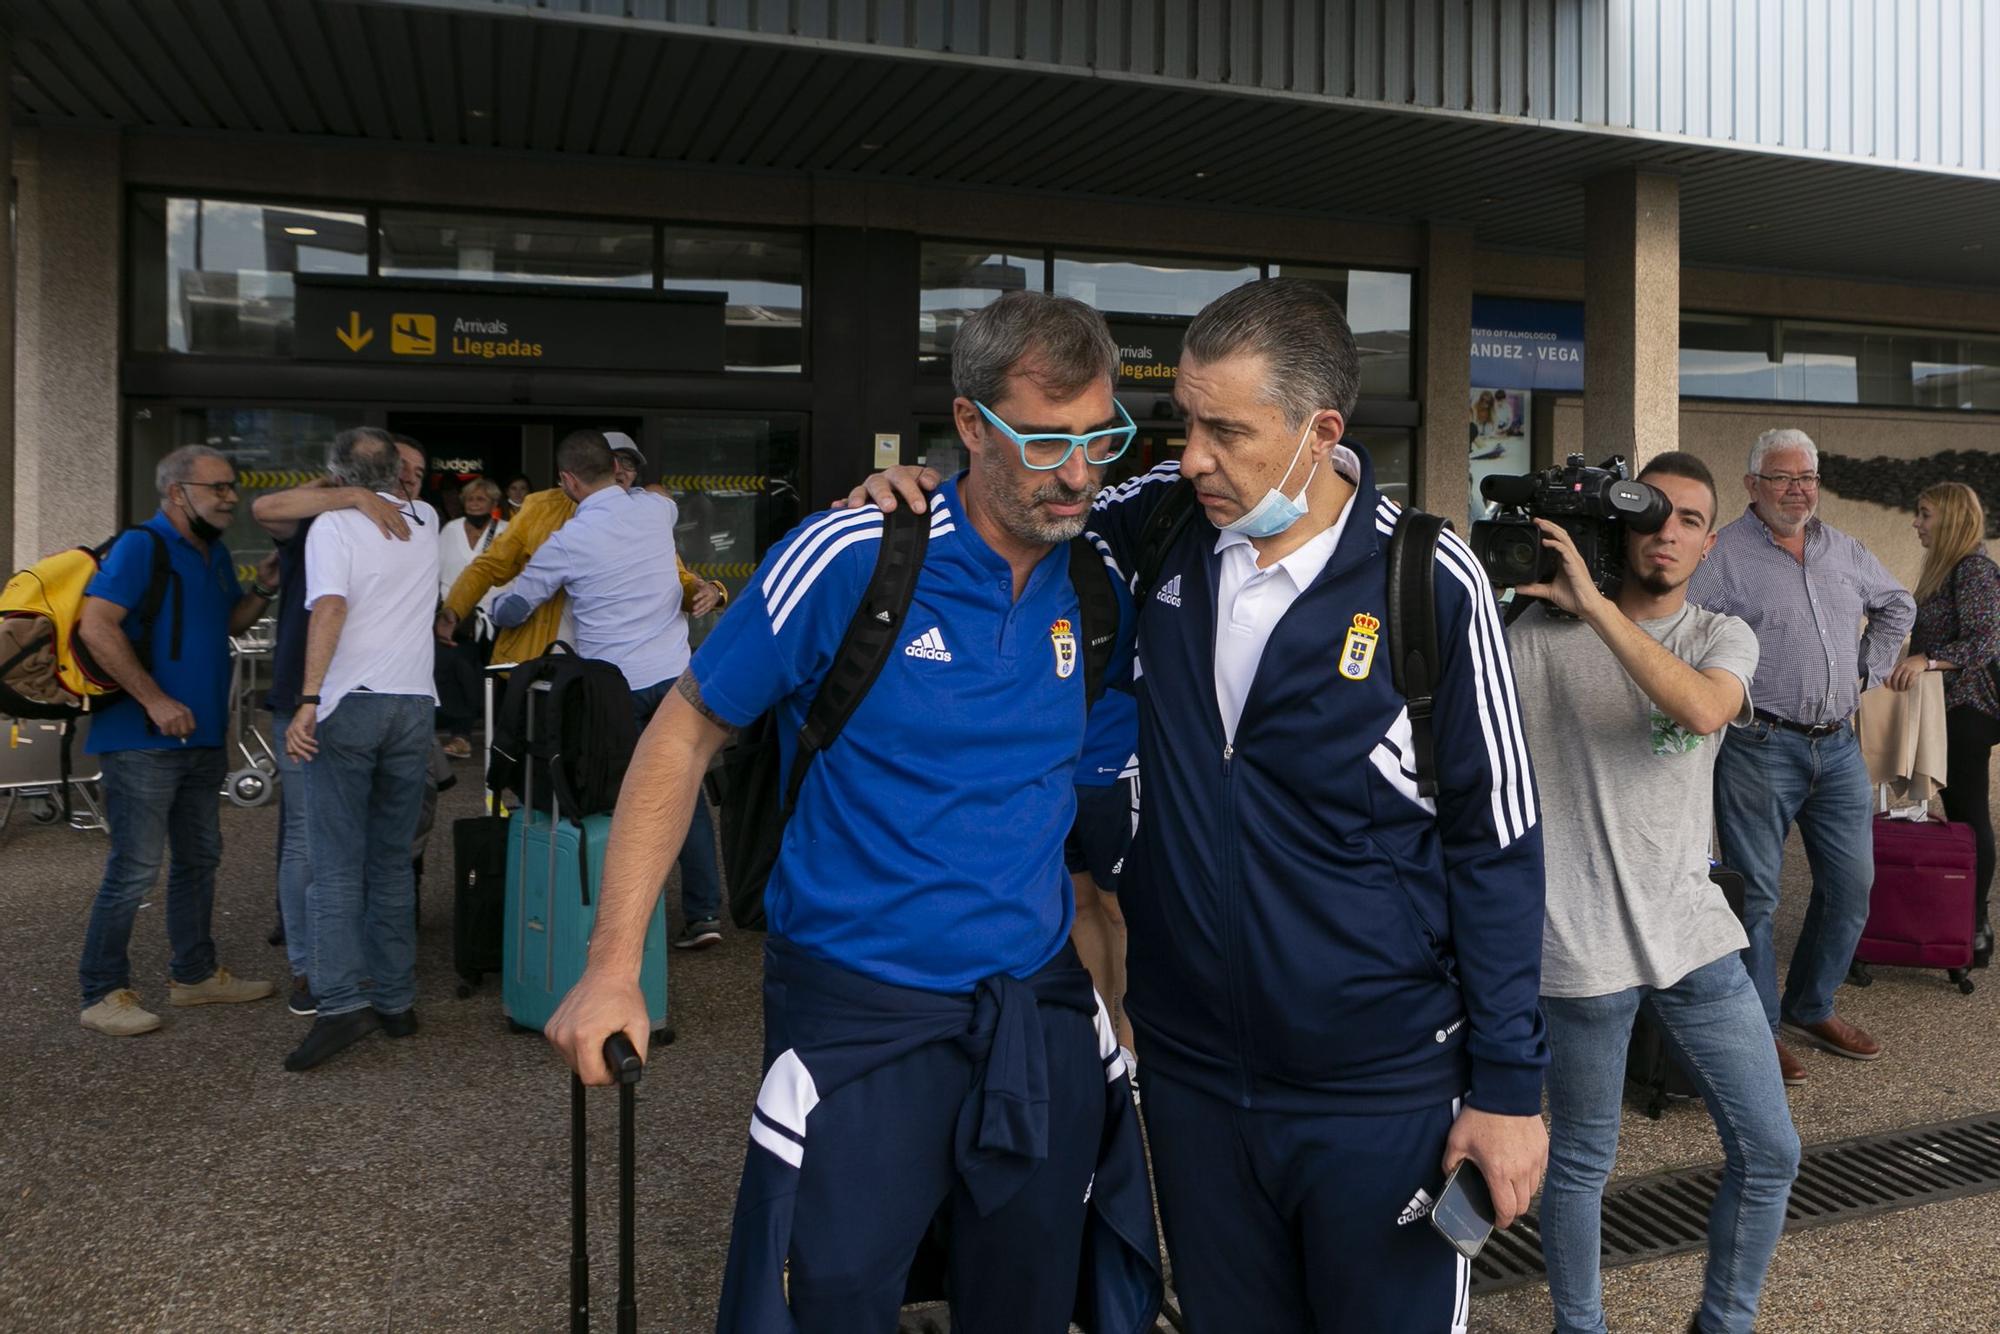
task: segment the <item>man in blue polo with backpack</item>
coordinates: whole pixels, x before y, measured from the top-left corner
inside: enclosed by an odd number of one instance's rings
[[[128,946],[137,912],[165,860],[169,862],[164,920],[172,948],[167,998],[175,1007],[253,1001],[273,994],[271,982],[237,979],[218,963],[211,927],[216,872],[222,856],[218,796],[227,768],[224,748],[229,708],[229,636],[241,633],[263,615],[276,591],[276,554],[261,563],[253,589],[243,590],[223,538],[238,502],[234,468],[218,450],[188,445],[167,455],[155,469],[161,508],[146,524],[119,536],[87,590],[78,635],[99,679],[115,682],[123,693],[93,716],[87,748],[102,758],[112,848],[91,914],[79,971],[85,1028],[111,1036],[135,1036],[161,1027],[131,986]]]
[[[1389,1334],[1466,1329],[1470,1263],[1426,1223],[1450,1172],[1469,1162],[1484,1177],[1501,1228],[1527,1207],[1547,1157],[1540,1098],[1548,1051],[1538,1001],[1545,877],[1537,805],[1505,643],[1489,581],[1462,540],[1379,495],[1366,452],[1341,442],[1359,387],[1358,353],[1339,303],[1312,282],[1278,279],[1244,285],[1210,303],[1186,330],[1174,398],[1188,430],[1183,456],[1102,495],[1090,527],[1136,584],[1144,815],[1118,886],[1128,932],[1129,1011],[1136,1032],[1152,1160],[1177,1293],[1191,1329],[1239,1334]],[[868,493],[887,504],[890,488],[872,478]]]
[[[1117,1040],[1068,939],[1074,904],[1062,857],[1087,706],[1125,654],[1117,589],[1096,549],[1078,540],[1104,471],[1136,432],[1111,395],[1118,353],[1101,316],[1072,300],[1014,292],[967,321],[954,350],[955,418],[973,461],[923,517],[862,510],[815,515],[778,545],[693,661],[635,751],[615,817],[587,970],[546,1031],[586,1082],[605,1083],[604,1038],[623,1031],[643,1053],[651,1024],[636,980],[647,921],[710,759],[733,732],[775,709],[790,814],[766,891],[766,1077],[753,1114],[719,1322],[722,1331],[836,1334],[893,1328],[920,1242],[943,1229],[955,1328],[973,1334],[1063,1334],[1075,1314],[1090,1328],[1129,1334],[1151,1326],[1160,1292],[1149,1192]]]

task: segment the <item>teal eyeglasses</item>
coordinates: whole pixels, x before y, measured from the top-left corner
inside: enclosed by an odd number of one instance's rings
[[[985,418],[1018,446],[1024,464],[1029,470],[1050,471],[1061,469],[1077,449],[1082,448],[1087,463],[1098,467],[1114,462],[1125,453],[1136,436],[1137,426],[1122,405],[1113,401],[1122,424],[1080,435],[1057,433],[1021,434],[983,404],[975,400],[974,405]]]

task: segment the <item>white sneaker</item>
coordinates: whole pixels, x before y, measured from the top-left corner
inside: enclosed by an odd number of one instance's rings
[[[248,981],[234,978],[226,968],[218,967],[210,977],[196,984],[184,984],[169,980],[169,1003],[175,1006],[189,1006],[220,1003],[235,1003],[259,1000],[274,995],[274,985],[268,981]]]
[[[123,1037],[136,1036],[159,1029],[162,1023],[160,1017],[143,1009],[136,993],[129,989],[121,989],[110,993],[81,1012],[80,1022],[83,1027],[106,1035]]]

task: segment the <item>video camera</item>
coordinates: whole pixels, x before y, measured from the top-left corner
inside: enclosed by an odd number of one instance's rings
[[[1564,529],[1572,537],[1596,587],[1609,596],[1622,580],[1625,564],[1625,528],[1641,533],[1656,533],[1672,514],[1672,504],[1663,492],[1645,483],[1630,480],[1623,456],[1611,456],[1601,467],[1587,467],[1581,454],[1568,455],[1565,465],[1526,475],[1489,475],[1481,481],[1481,495],[1501,508],[1495,517],[1472,524],[1471,547],[1497,588],[1553,581],[1559,569],[1558,553],[1543,545],[1543,534],[1533,520],[1544,517]]]

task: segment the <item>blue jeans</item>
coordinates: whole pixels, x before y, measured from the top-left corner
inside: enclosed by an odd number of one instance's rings
[[[170,977],[184,984],[199,983],[214,974],[218,965],[211,929],[216,872],[222,856],[218,795],[227,769],[223,749],[186,747],[168,749],[111,751],[101,755],[111,847],[101,884],[91,911],[79,971],[84,1008],[130,984],[129,942],[137,911],[157,877],[163,859],[171,852],[166,893],[166,926],[172,950]]]
[[[282,836],[277,873],[279,909],[285,933],[289,969],[294,976],[309,974],[311,959],[311,921],[307,906],[309,888],[312,880],[307,821],[308,804],[303,766],[288,755],[283,740],[295,711],[273,711]]]
[[[691,822],[678,859],[681,875],[683,916],[686,922],[714,921],[720,918],[721,885],[714,832],[704,795],[697,790]],[[673,677],[632,693],[635,714],[642,733],[679,678]]]
[[[410,851],[420,813],[433,735],[434,704],[428,697],[357,692],[341,698],[333,715],[317,724],[318,754],[303,765],[312,874],[307,898],[312,927],[310,981],[320,1016],[334,1016],[372,1005],[383,1014],[402,1014],[414,1005],[416,928],[414,876]],[[373,984],[369,995],[363,995],[364,978]]]
[[[1605,1334],[1600,1273],[1602,1195],[1616,1156],[1627,1049],[1637,1009],[1644,1003],[1691,1074],[1714,1119],[1725,1151],[1726,1167],[1709,1219],[1709,1248],[1699,1328],[1729,1334],[1752,1330],[1765,1272],[1782,1233],[1786,1205],[1800,1150],[1761,1006],[1739,955],[1731,954],[1690,973],[1667,989],[1636,988],[1592,998],[1543,998],[1551,1056],[1547,1083],[1551,1120],[1550,1159],[1540,1213],[1541,1236],[1559,1334]]]
[[[1758,720],[1745,727],[1731,727],[1717,758],[1714,787],[1715,815],[1722,862],[1743,874],[1746,882],[1745,927],[1749,941],[1744,957],[1774,1036],[1781,1019],[1809,1026],[1833,1016],[1835,991],[1845,976],[1866,921],[1874,875],[1872,837],[1874,790],[1852,726],[1818,740]],[[1779,899],[1779,876],[1788,830],[1797,821],[1813,878],[1811,895],[1780,1002],[1773,937],[1773,918]]]

